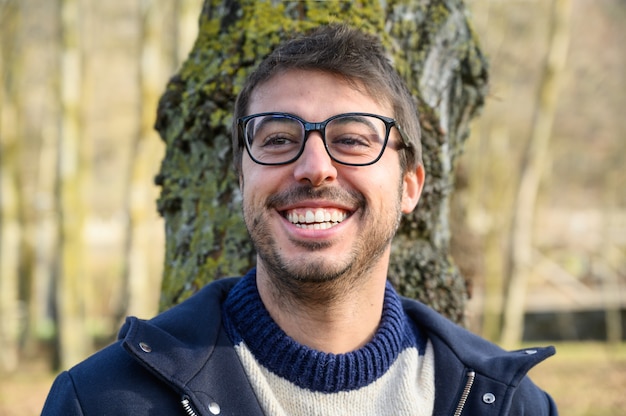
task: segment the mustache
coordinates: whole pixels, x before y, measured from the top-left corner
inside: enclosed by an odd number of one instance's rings
[[[343,205],[352,206],[359,208],[365,207],[365,197],[360,193],[353,190],[347,190],[335,187],[324,187],[320,188],[309,186],[298,185],[276,194],[269,196],[266,202],[266,206],[270,208],[278,206],[292,205],[304,200],[317,199],[321,199]]]

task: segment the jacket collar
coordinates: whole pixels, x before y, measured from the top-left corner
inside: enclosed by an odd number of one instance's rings
[[[262,415],[262,412],[230,340],[224,331],[221,322],[221,304],[238,279],[232,278],[218,280],[204,288],[186,301],[148,321],[131,318],[127,319],[119,334],[123,347],[145,367],[162,380],[174,388],[180,395],[189,397],[198,414],[212,414],[207,410],[219,404],[220,414]],[[216,379],[216,374],[229,376]]]
[[[426,305],[411,299],[403,298],[403,307],[408,315],[427,335],[432,344],[435,355],[435,415],[452,415],[457,404],[457,400],[451,400],[455,395],[459,398],[465,385],[470,370],[483,377],[495,386],[504,386],[510,390],[515,390],[525,377],[530,369],[547,358],[555,354],[555,347],[532,348],[508,352],[459,326],[450,321]]]
[[[507,351],[493,344],[453,323],[426,305],[411,299],[403,298],[403,307],[410,318],[428,334],[429,339],[443,349],[448,354],[452,354],[468,368],[485,373],[502,383],[516,387],[527,372],[533,367],[555,353],[554,347],[542,347],[525,349],[514,351]]]

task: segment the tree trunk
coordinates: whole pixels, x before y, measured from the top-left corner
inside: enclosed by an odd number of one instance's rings
[[[149,2],[142,2],[140,12],[140,35],[139,46],[141,55],[137,73],[138,82],[141,98],[138,102],[138,132],[131,146],[131,153],[125,197],[125,204],[128,221],[125,238],[125,262],[121,298],[116,321],[123,319],[125,315],[149,316],[155,313],[155,296],[157,292],[154,288],[155,279],[150,275],[150,260],[158,250],[154,247],[153,234],[150,230],[154,197],[152,189],[146,186],[158,167],[154,165],[161,150],[161,144],[153,136],[154,109],[157,107],[164,77],[162,73],[169,66],[165,63],[173,58],[163,51],[161,38],[162,26],[168,12],[172,12],[172,7],[168,10],[168,0],[157,0]]]
[[[198,14],[202,7],[203,0],[176,0],[175,6],[176,14],[176,61],[181,63],[185,61],[198,34]]]
[[[17,32],[15,21],[19,19],[18,7],[14,4],[8,4],[0,7],[0,33],[3,40],[0,44],[0,208],[0,372],[11,372],[17,370],[18,358],[19,315],[18,288],[19,281],[18,270],[20,232],[18,216],[18,191],[19,164],[16,159],[19,151],[17,107],[15,97],[18,93],[9,81],[20,72],[17,67],[16,52],[18,45],[15,41]]]
[[[486,156],[481,161],[488,173],[482,176],[484,187],[476,198],[480,200],[486,210],[492,214],[489,219],[489,225],[485,227],[484,248],[484,271],[482,317],[482,336],[493,341],[500,340],[503,304],[505,265],[505,259],[503,255],[503,241],[507,240],[502,235],[502,230],[509,229],[511,205],[514,193],[511,189],[511,161],[510,130],[505,126],[490,126],[482,139],[481,152]]]
[[[503,317],[504,323],[501,342],[506,346],[515,346],[522,341],[527,283],[532,263],[532,234],[535,205],[542,174],[548,155],[548,148],[552,132],[552,125],[556,110],[561,75],[565,65],[569,41],[570,0],[553,0],[548,49],[541,83],[539,89],[531,134],[525,154],[513,213],[511,239],[508,258],[510,263],[508,273],[509,278]]]
[[[626,254],[612,245],[611,233],[613,232],[613,224],[616,224],[619,210],[618,194],[621,187],[619,182],[624,180],[619,171],[613,170],[608,176],[607,185],[603,194],[604,203],[603,216],[604,220],[602,245],[600,250],[601,254],[599,261],[605,264],[604,270],[600,273],[604,298],[605,312],[606,339],[609,345],[616,347],[620,345],[624,338],[622,311],[622,306],[620,302],[620,296],[624,289],[619,276],[619,264],[626,264]]]
[[[198,38],[189,57],[178,74],[171,80],[159,106],[157,128],[166,144],[166,155],[157,179],[163,190],[157,205],[166,222],[166,251],[160,308],[164,309],[184,299],[215,278],[243,273],[254,264],[254,253],[242,219],[238,186],[231,163],[230,124],[234,100],[246,76],[257,62],[292,31],[300,31],[324,23],[340,21],[380,35],[394,59],[396,67],[418,100],[423,130],[424,159],[427,177],[425,190],[417,210],[406,218],[394,243],[390,277],[401,293],[421,300],[456,321],[462,321],[466,296],[465,284],[449,255],[449,231],[448,208],[455,161],[468,134],[468,123],[483,103],[487,78],[486,62],[470,29],[463,3],[459,0],[322,2],[318,1],[276,2],[249,0],[205,0],[201,16]]]
[[[81,193],[81,186],[84,167],[84,162],[81,150],[80,126],[81,51],[79,41],[79,0],[62,0],[62,51],[61,92],[62,116],[59,146],[58,185],[59,226],[60,268],[57,276],[58,282],[56,304],[58,321],[58,339],[61,368],[68,368],[85,357],[90,349],[90,345],[85,345],[87,339],[84,320],[85,312],[85,295],[82,266],[83,262],[83,246],[84,204]]]

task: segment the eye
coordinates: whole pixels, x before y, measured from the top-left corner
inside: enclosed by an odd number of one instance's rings
[[[356,134],[345,134],[340,136],[336,137],[331,140],[331,145],[337,147],[353,148],[364,147],[370,147],[372,140],[364,136]]]
[[[301,124],[297,121],[291,118],[274,116],[264,116],[254,120],[248,126],[248,135],[251,145],[255,147],[267,149],[283,147],[293,145],[299,145],[302,140],[303,133]]]
[[[256,144],[258,140],[258,146],[263,147],[275,147],[286,146],[295,144],[299,144],[299,140],[289,136],[289,135],[282,133],[275,133],[262,139],[255,138],[254,141]]]
[[[385,127],[381,120],[370,116],[358,114],[347,114],[331,121],[326,128],[326,132],[329,145],[333,147],[338,151],[363,152],[367,151],[372,148],[381,148],[384,138]]]

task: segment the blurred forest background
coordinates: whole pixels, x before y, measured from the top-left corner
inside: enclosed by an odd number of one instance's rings
[[[566,344],[547,372],[536,376],[558,388],[567,376],[568,389],[554,394],[560,406],[576,403],[566,414],[620,414],[626,406],[622,391],[626,383],[624,311],[626,304],[626,65],[626,2],[622,0],[465,0],[476,32],[490,63],[490,95],[458,162],[453,212],[453,255],[471,286],[468,320],[471,330],[512,347],[522,342],[596,341],[601,344]],[[112,340],[125,314],[149,317],[157,312],[164,246],[163,223],[156,211],[157,187],[153,184],[165,147],[152,127],[158,101],[170,76],[176,72],[195,40],[202,0],[0,0],[0,377],[15,386],[25,381],[29,398],[38,385],[44,397],[49,387],[51,367],[67,367],[73,363],[50,354],[55,332],[55,302],[73,317],[73,356],[83,357]],[[64,288],[57,285],[59,269],[84,296],[80,303],[63,297]],[[4,409],[20,395],[0,382],[0,415],[19,414]],[[612,389],[617,393],[608,398],[592,392]],[[36,398],[32,414],[37,414],[44,398]],[[598,401],[609,410],[598,412]],[[580,364],[590,372],[581,375]]]

